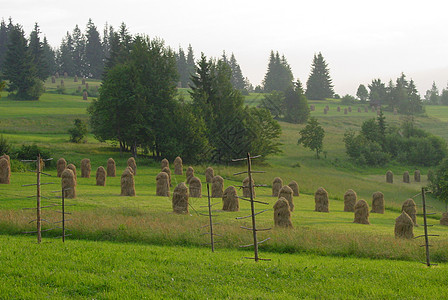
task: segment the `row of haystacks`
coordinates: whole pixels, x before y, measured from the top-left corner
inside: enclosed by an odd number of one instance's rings
[[[394,178],[394,175],[392,171],[388,170],[386,173],[386,182],[389,183],[393,183],[394,181],[393,176]],[[421,182],[421,174],[420,170],[415,170],[414,173],[414,182]],[[408,171],[406,171],[403,173],[402,182],[406,183],[410,183],[410,175]],[[428,172],[428,179],[429,181],[430,173],[430,172]]]

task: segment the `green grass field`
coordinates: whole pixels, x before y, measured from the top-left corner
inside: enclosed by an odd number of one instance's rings
[[[438,213],[429,219],[430,233],[441,235],[431,239],[431,259],[440,266],[429,270],[418,263],[425,258],[421,240],[395,240],[394,235],[394,220],[399,214],[403,201],[417,194],[426,183],[427,168],[392,163],[384,167],[359,168],[346,155],[342,138],[346,129],[357,129],[365,119],[377,117],[375,112],[357,112],[358,106],[352,104],[352,112],[344,116],[344,106],[334,101],[313,101],[317,111],[311,112],[325,128],[324,157],[318,161],[312,152],[297,144],[298,132],[304,125],[282,123],[282,152],[253,167],[267,172],[255,176],[256,183],[269,185],[256,191],[258,199],[270,205],[257,205],[257,209],[269,209],[257,218],[260,227],[272,227],[275,198],[271,196],[270,184],[274,177],[280,176],[285,184],[295,179],[300,185],[300,196],[294,198],[296,209],[292,214],[293,230],[274,229],[268,232],[260,232],[260,238],[272,238],[260,247],[261,257],[273,258],[272,262],[254,263],[241,258],[251,253],[239,249],[239,245],[252,243],[250,234],[239,226],[250,226],[249,221],[234,219],[249,214],[249,205],[241,200],[239,213],[221,212],[221,199],[213,199],[217,223],[216,230],[220,235],[216,253],[212,254],[206,245],[208,238],[201,226],[207,225],[207,218],[196,213],[206,213],[206,197],[189,199],[192,206],[188,215],[173,215],[170,198],[155,196],[155,178],[160,169],[160,163],[141,156],[137,158],[136,197],[120,197],[120,176],[129,154],[120,155],[118,149],[107,143],[100,143],[90,135],[86,144],[69,144],[67,132],[76,117],[88,121],[86,109],[91,100],[84,101],[80,95],[72,95],[80,84],[69,78],[64,81],[68,95],[55,94],[57,84],[46,83],[47,91],[39,101],[12,101],[4,97],[0,99],[0,133],[16,147],[34,143],[51,151],[55,159],[62,157],[79,168],[81,159],[90,157],[92,164],[92,178],[80,178],[78,173],[77,199],[68,200],[71,221],[67,224],[72,234],[65,245],[55,238],[61,233],[59,228],[44,233],[44,243],[36,246],[35,239],[22,233],[33,229],[34,211],[23,209],[34,206],[34,188],[21,185],[35,182],[35,174],[13,172],[10,185],[0,185],[0,298],[117,298],[125,292],[136,298],[294,298],[427,298],[442,298],[446,283],[439,280],[445,276],[448,259],[448,227],[439,225],[438,220],[446,205],[429,196],[430,210]],[[371,205],[372,192],[381,191],[385,194],[386,214],[370,214],[371,225],[353,224],[353,213],[343,212],[343,194],[350,188]],[[445,107],[426,107],[427,116],[415,118],[417,125],[448,140],[448,112]],[[116,160],[118,177],[108,178],[106,187],[95,186],[95,169],[104,164],[110,156]],[[314,191],[323,186],[330,195],[330,213],[314,213]],[[53,165],[45,170],[54,176],[42,179],[56,184],[43,187],[44,205],[58,200],[53,192],[61,186]],[[225,177],[225,186],[239,184],[244,177],[232,175],[244,166],[214,166],[215,173]],[[401,176],[404,171],[412,172],[418,168],[422,171],[422,182],[401,183]],[[45,209],[43,217],[53,222],[60,220],[60,214]],[[246,97],[247,105],[257,105],[262,98],[258,93]],[[386,122],[399,125],[402,118],[386,112]],[[395,173],[394,184],[385,184],[385,174],[388,169]],[[196,165],[195,172],[205,183],[204,170],[208,165]],[[177,183],[185,180],[185,176],[173,175],[171,193]],[[423,226],[414,228],[415,235],[423,234]],[[188,100],[188,90],[182,89],[179,93]],[[322,112],[326,104],[330,109],[327,115]],[[422,199],[417,196],[415,200],[419,206]],[[90,81],[91,86],[100,85],[95,81]],[[408,282],[410,286],[403,287],[401,282]],[[44,224],[45,230],[55,226]],[[14,258],[10,262],[2,257]]]

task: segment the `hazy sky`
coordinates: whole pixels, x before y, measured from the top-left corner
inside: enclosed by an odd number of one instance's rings
[[[203,0],[115,1],[77,0],[73,1],[35,0],[0,0],[0,16],[7,20],[10,16],[15,23],[22,24],[28,35],[32,29],[34,22],[38,22],[42,31],[47,37],[51,45],[58,46],[67,31],[72,31],[77,23],[83,31],[90,17],[101,33],[106,22],[118,29],[121,22],[125,22],[132,33],[143,33],[153,37],[163,38],[168,45],[176,49],[180,46],[186,49],[191,42],[197,59],[202,51],[208,56],[221,56],[223,49],[229,54],[233,52],[245,75],[255,85],[260,84],[266,71],[270,50],[278,51],[285,55],[292,68],[295,77],[305,83],[308,77],[313,55],[321,51],[329,66],[336,93],[343,95],[347,93],[354,95],[360,83],[367,85],[374,78],[380,78],[384,81],[394,80],[403,72],[415,81],[422,96],[435,80],[440,90],[448,85],[448,19],[446,15],[448,3],[442,0],[408,1],[397,0],[355,1],[348,0],[298,1],[231,0],[223,1]]]

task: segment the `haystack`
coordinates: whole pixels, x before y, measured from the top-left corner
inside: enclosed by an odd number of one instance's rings
[[[127,162],[127,165],[133,170],[133,174],[135,177],[137,168],[136,162],[134,158],[135,157],[130,157]]]
[[[350,105],[348,108],[349,113],[350,112],[352,112],[352,109]]]
[[[225,211],[239,211],[239,199],[237,193],[237,192],[234,186],[229,186],[224,192],[222,198],[223,204],[223,208],[221,208]]]
[[[327,115],[328,111],[325,107],[323,111],[325,115],[326,113]]]
[[[86,79],[84,78],[82,78],[82,85],[85,85],[86,83]]]
[[[350,189],[346,191],[344,195],[344,212],[354,212],[355,210],[355,205],[357,202],[357,195],[355,191],[351,189]]]
[[[414,224],[411,218],[407,213],[403,211],[400,216],[395,219],[395,230],[394,230],[396,239],[397,238],[401,238],[410,239],[414,238],[414,235],[413,230]]]
[[[62,173],[66,168],[67,167],[67,163],[65,159],[64,158],[60,158],[57,162],[57,177],[61,177]]]
[[[183,173],[183,165],[182,160],[179,156],[175,158],[174,163],[174,174],[177,175],[182,175]]]
[[[280,197],[274,205],[273,207],[274,209],[274,225],[280,227],[292,228],[291,216],[291,212],[288,201],[283,197]]]
[[[328,194],[326,190],[324,188],[320,187],[315,193],[315,211],[320,212],[329,212],[329,203]]]
[[[90,159],[82,159],[81,162],[81,177],[84,178],[90,178],[91,168],[91,166]]]
[[[96,185],[99,186],[105,186],[106,184],[106,171],[104,167],[101,166],[97,168],[96,173]]]
[[[172,204],[173,212],[179,214],[185,214],[189,213],[189,198],[188,189],[184,182],[180,182],[175,188],[173,193]]]
[[[165,157],[163,160],[162,158],[161,165],[161,169],[164,169],[165,167],[169,168],[169,162]]]
[[[4,158],[0,158],[0,184],[10,184],[10,180],[11,174],[10,164],[8,160],[7,159],[3,157]]]
[[[171,184],[171,169],[170,171],[169,167],[164,167],[162,170],[162,172],[164,172],[168,175],[169,183],[169,187],[173,186]]]
[[[221,176],[217,175],[215,176],[214,176],[212,180],[211,197],[214,198],[220,198],[223,196],[224,180]]]
[[[165,196],[169,197],[170,195],[170,188],[169,175],[165,172],[161,171],[156,177],[156,195],[159,196]]]
[[[75,180],[75,182],[77,181],[77,177],[76,166],[73,164],[68,164],[67,167],[67,169],[69,169],[73,172]]]
[[[194,171],[193,167],[189,166],[187,170],[186,171],[186,183],[189,184],[191,179],[194,177]]]
[[[392,171],[388,170],[386,173],[386,182],[389,183],[393,183],[393,175]]]
[[[212,180],[214,176],[214,171],[212,167],[207,167],[205,171],[206,182],[208,183],[212,183]]]
[[[373,213],[377,213],[384,214],[385,210],[385,203],[384,196],[382,192],[376,191],[378,192],[373,193],[372,196],[372,208],[371,212]]]
[[[88,95],[87,91],[84,91],[83,94],[83,100],[88,100]]]
[[[402,207],[402,211],[407,213],[406,214],[412,219],[414,226],[418,226],[417,223],[416,219],[417,211],[417,207],[413,199],[409,198],[403,203]]]
[[[299,186],[297,182],[293,180],[294,181],[291,181],[288,185],[293,191],[293,196],[299,196]]]
[[[368,204],[365,200],[361,199],[357,201],[354,207],[354,223],[363,224],[370,224],[369,219],[369,208]]]
[[[420,182],[421,180],[421,175],[419,170],[415,170],[414,175],[414,181],[416,182]]]
[[[2,154],[4,155],[0,156],[0,160],[1,158],[5,158],[8,162],[10,165],[10,156],[6,154]]]
[[[337,107],[337,112],[340,112],[341,110],[340,106]]]
[[[189,187],[189,191],[190,197],[201,198],[202,196],[202,184],[199,178],[194,176],[190,179]]]
[[[286,199],[287,200],[291,211],[294,211],[293,192],[293,191],[289,186],[285,185],[280,190],[278,196],[280,198],[282,197]]]
[[[250,198],[250,192],[249,181],[249,177],[246,177],[243,181],[243,197]],[[254,199],[256,196],[254,186],[254,181],[252,177],[252,195]]]
[[[115,177],[116,175],[116,166],[115,162],[113,158],[109,158],[107,162],[107,176],[110,177]]]
[[[344,108],[344,114],[347,115],[348,113],[348,112],[347,108]]]
[[[134,196],[136,195],[135,188],[134,176],[132,172],[127,167],[123,173],[121,177],[121,196]]]
[[[357,110],[359,114],[360,112],[361,114],[361,108],[359,106]]]
[[[76,185],[77,185],[76,181],[76,177],[73,171],[72,170],[67,168],[62,172],[61,177],[61,185],[62,189],[66,189],[68,190],[64,190],[64,197],[67,198],[72,198],[70,199],[76,198]]]
[[[78,77],[79,76],[75,75],[74,80],[74,82],[78,82]]]
[[[410,178],[408,170],[407,172],[406,170],[403,174],[403,182],[406,183],[410,183]]]
[[[53,85],[56,81],[56,77],[54,75],[51,77],[51,81]]]
[[[440,225],[443,225],[448,226],[448,212],[444,212],[442,215],[442,218],[440,220]]]
[[[283,186],[283,180],[279,177],[275,177],[272,183],[272,196],[277,198],[280,190]]]

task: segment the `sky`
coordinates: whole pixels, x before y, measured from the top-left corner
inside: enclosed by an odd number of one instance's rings
[[[314,54],[321,52],[328,65],[336,93],[355,95],[359,84],[367,85],[376,77],[387,83],[390,79],[395,80],[403,72],[409,79],[413,78],[422,97],[435,81],[440,90],[447,87],[448,79],[448,18],[446,14],[448,4],[445,0],[408,1],[396,0],[357,1],[349,0],[320,0],[310,1],[278,0],[274,1],[234,0],[221,1],[207,0],[168,0],[148,1],[128,0],[124,1],[82,0],[70,1],[38,0],[0,0],[0,16],[6,20],[11,17],[14,23],[22,24],[28,35],[37,21],[52,47],[58,47],[63,36],[77,25],[84,31],[90,17],[101,33],[106,22],[117,29],[123,21],[132,34],[143,34],[164,39],[166,44],[175,49],[181,48],[186,49],[191,44],[198,59],[202,51],[208,57],[220,57],[224,51],[228,54],[234,53],[243,73],[254,86],[261,83],[266,72],[270,51],[273,50],[285,55],[295,76],[305,84],[310,72]]]

